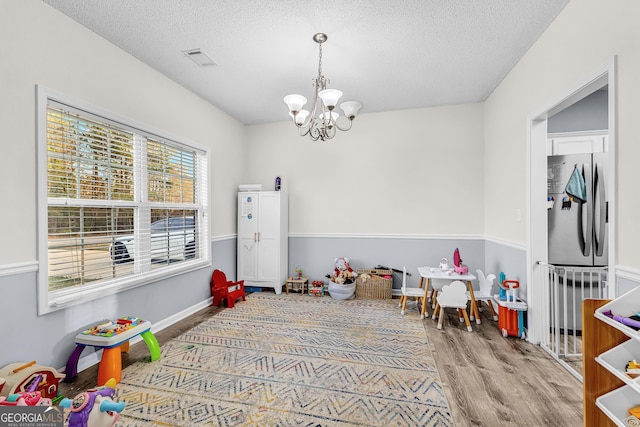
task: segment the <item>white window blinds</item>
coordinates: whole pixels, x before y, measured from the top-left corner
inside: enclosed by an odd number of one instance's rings
[[[40,260],[39,292],[46,295],[46,304],[40,304],[41,313],[77,302],[91,299],[210,263],[207,207],[208,153],[202,149],[178,142],[84,109],[72,106],[67,103],[47,98],[43,113],[45,134],[40,140],[40,153],[47,158],[42,164],[40,173],[46,176],[46,197],[41,197],[41,214],[46,216],[46,236],[40,236],[41,254],[46,254],[46,262]]]

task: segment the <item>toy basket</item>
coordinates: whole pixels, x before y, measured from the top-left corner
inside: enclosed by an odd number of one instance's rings
[[[358,274],[356,278],[356,298],[371,299],[392,299],[392,294],[393,281],[392,278],[392,270],[378,269],[355,269]],[[362,277],[363,273],[370,276],[366,278]]]

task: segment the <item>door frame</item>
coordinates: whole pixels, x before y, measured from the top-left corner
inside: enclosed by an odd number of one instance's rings
[[[542,339],[544,315],[547,308],[545,304],[545,268],[537,262],[548,262],[547,238],[546,190],[546,159],[547,119],[557,113],[603,87],[608,86],[608,119],[609,165],[607,173],[607,189],[609,197],[609,222],[608,245],[609,253],[608,298],[613,299],[616,294],[615,267],[616,263],[617,211],[616,174],[617,166],[617,112],[616,108],[617,92],[617,57],[613,56],[583,79],[540,108],[527,115],[527,187],[526,210],[528,219],[526,256],[527,268],[527,299],[529,307],[528,340],[538,344]]]

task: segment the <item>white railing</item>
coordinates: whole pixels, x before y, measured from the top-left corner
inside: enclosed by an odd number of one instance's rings
[[[543,311],[546,315],[544,320],[543,331],[549,331],[543,334],[540,345],[575,376],[582,381],[582,373],[580,368],[582,361],[582,300],[591,298],[602,299],[606,293],[607,275],[607,267],[586,267],[560,266],[539,262],[546,269],[545,280],[545,287],[546,291],[545,299],[548,309]]]

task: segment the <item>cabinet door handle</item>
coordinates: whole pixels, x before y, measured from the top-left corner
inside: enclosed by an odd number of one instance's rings
[[[258,242],[260,242],[260,232],[258,232]]]
[[[257,233],[254,232],[254,242],[257,242]]]

